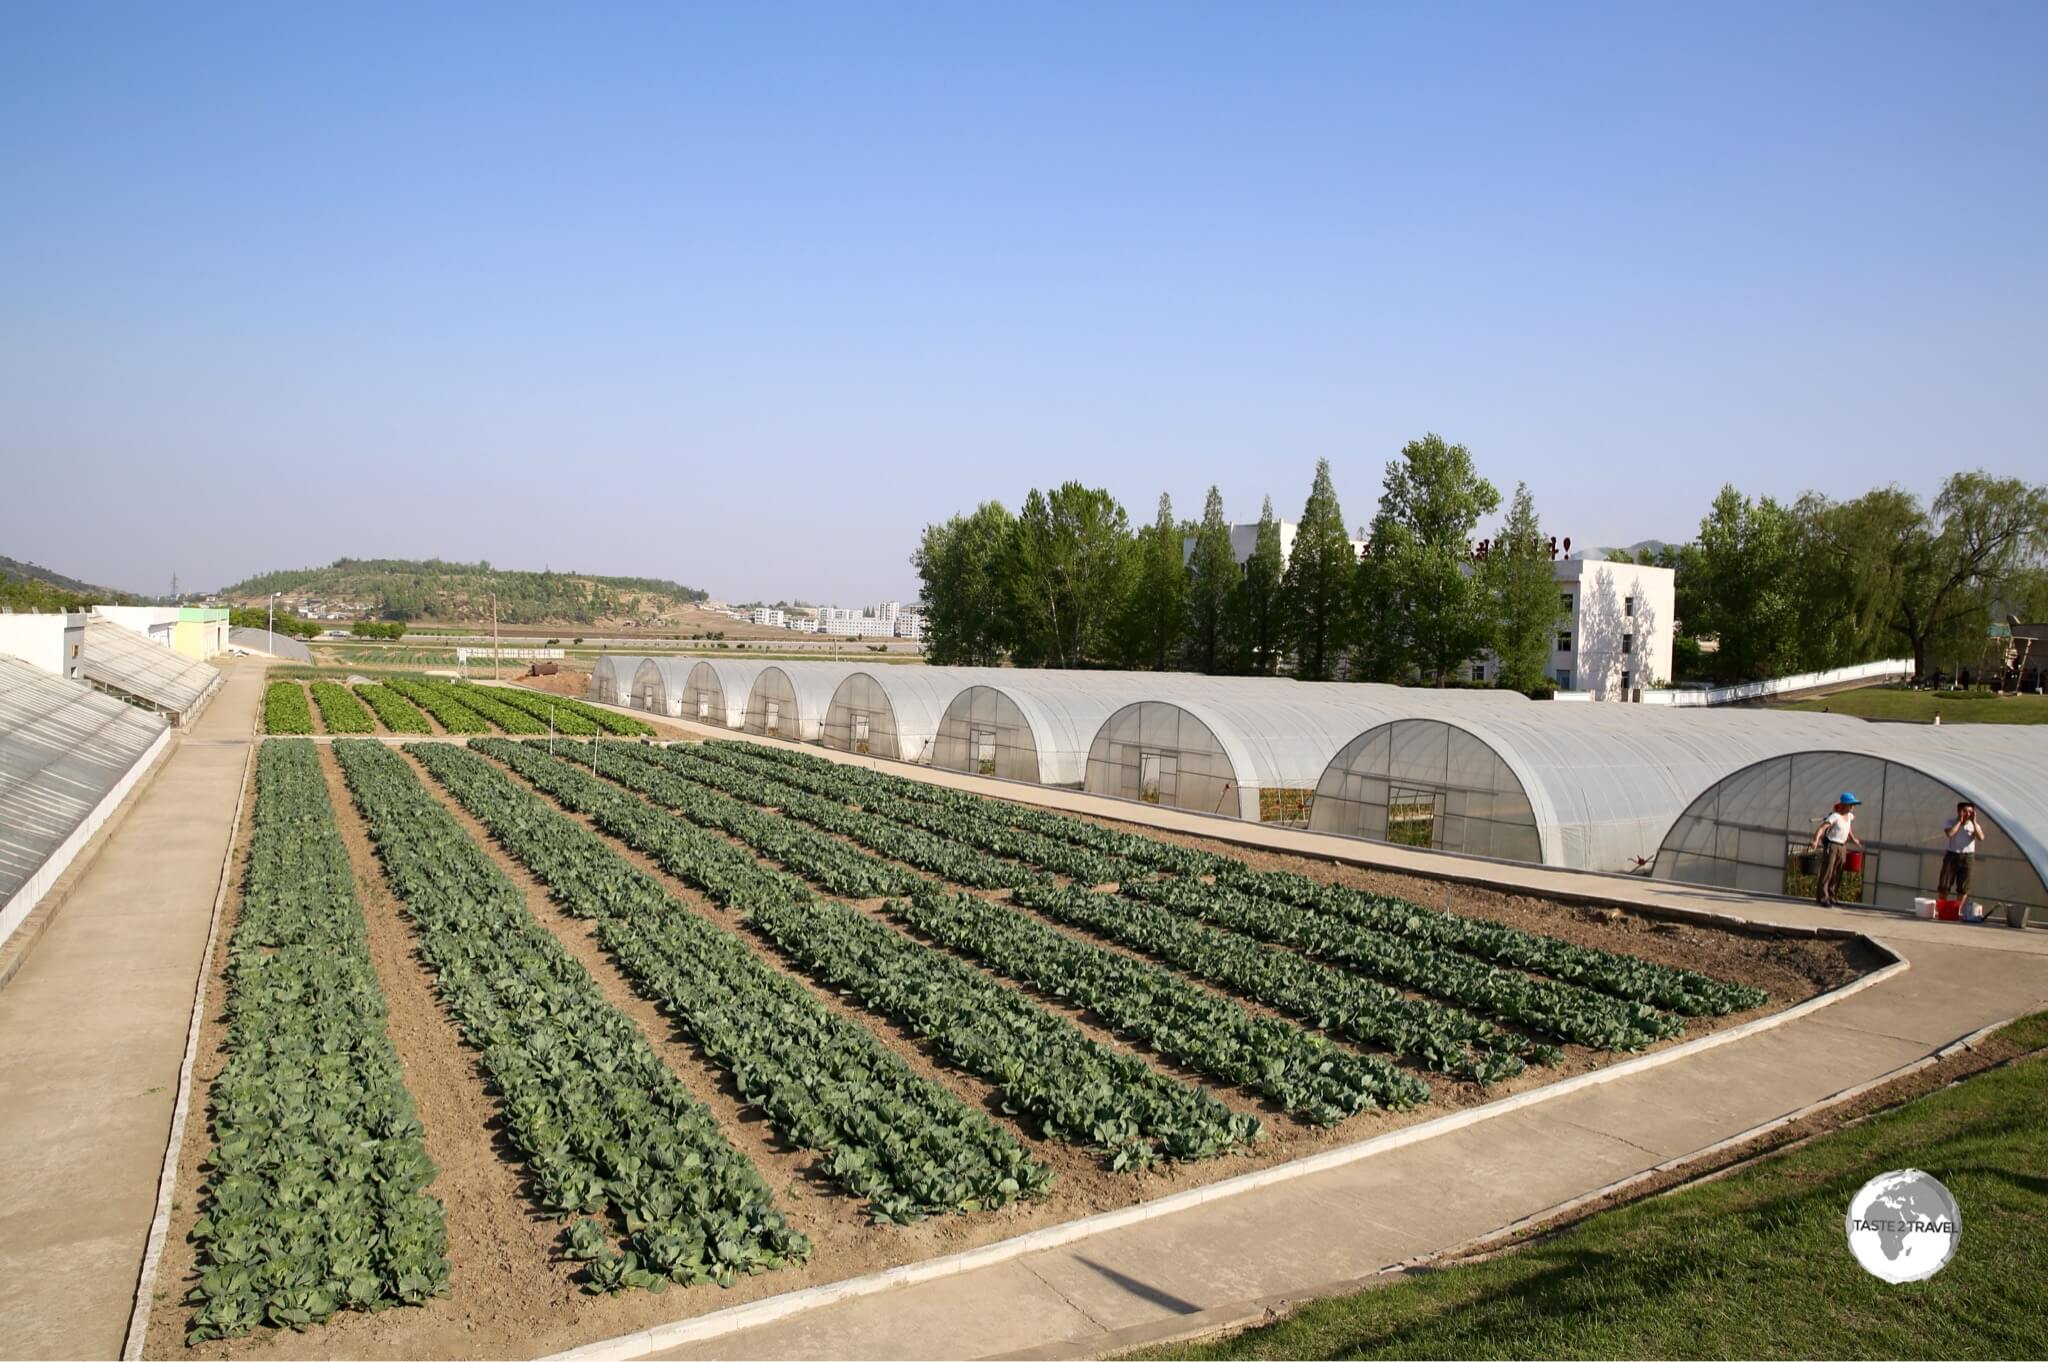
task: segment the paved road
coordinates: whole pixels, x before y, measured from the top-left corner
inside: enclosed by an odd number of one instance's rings
[[[262,667],[239,662],[191,731],[182,734],[115,834],[102,846],[0,997],[0,1252],[0,1357],[118,1357],[155,1203],[204,944],[233,830],[232,823],[262,690]]]

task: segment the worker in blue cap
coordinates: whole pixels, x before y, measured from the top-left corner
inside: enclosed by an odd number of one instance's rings
[[[1822,850],[1823,858],[1816,884],[1816,900],[1823,908],[1833,908],[1835,896],[1847,858],[1848,846],[1853,843],[1859,850],[1864,846],[1853,830],[1856,808],[1861,802],[1853,792],[1844,791],[1816,831],[1810,849]]]

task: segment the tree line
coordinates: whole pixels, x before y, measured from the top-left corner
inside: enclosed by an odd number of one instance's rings
[[[1029,493],[1016,514],[995,500],[925,529],[911,560],[921,582],[928,658],[935,664],[1137,669],[1450,685],[1469,661],[1490,654],[1497,685],[1543,695],[1554,636],[1569,623],[1552,569],[1554,549],[1526,485],[1518,483],[1491,538],[1474,541],[1480,523],[1502,510],[1503,498],[1464,447],[1432,434],[1410,442],[1385,467],[1375,514],[1353,540],[1326,460],[1319,461],[1289,551],[1268,496],[1242,562],[1217,488],[1210,487],[1199,520],[1181,521],[1164,493],[1150,522],[1137,525],[1111,493],[1076,481]],[[1788,505],[1723,488],[1690,543],[1609,558],[1675,569],[1674,678],[1735,682],[1912,653],[1922,672],[1953,656],[1974,665],[1993,614],[2048,615],[2048,489],[1979,472],[1954,474],[1929,505],[1893,486],[1841,503],[1812,492]]]
[[[1723,486],[1691,542],[1642,554],[1639,560],[1676,569],[1676,612],[1684,627],[1674,641],[1676,671],[1721,683],[1821,670],[1909,655],[1919,676],[1979,668],[1986,660],[1988,627],[2016,615],[2029,622],[2048,618],[2048,488],[1979,471],[1953,472],[1928,504],[1893,485],[1841,502],[1811,491],[1788,503]]]
[[[1375,517],[1354,545],[1326,459],[1319,462],[1290,547],[1268,496],[1241,563],[1218,488],[1209,488],[1200,520],[1182,522],[1164,494],[1150,523],[1135,525],[1110,492],[1075,482],[1030,492],[1016,515],[996,501],[927,528],[911,560],[921,580],[928,657],[940,664],[1126,668],[1232,674],[1448,683],[1466,662],[1485,651],[1499,654],[1501,684],[1540,692],[1560,604],[1551,577],[1549,545],[1526,487],[1517,486],[1504,524],[1476,563],[1471,542],[1480,520],[1500,508],[1501,494],[1476,470],[1469,450],[1433,434],[1411,442],[1388,464]]]

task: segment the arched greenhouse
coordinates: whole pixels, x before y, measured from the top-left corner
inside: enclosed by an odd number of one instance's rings
[[[732,729],[744,728],[748,700],[753,684],[767,664],[762,661],[698,660],[690,668],[683,684],[679,717]]]
[[[1654,860],[1656,877],[1765,894],[1810,893],[1810,871],[1798,854],[1811,841],[1817,821],[1841,791],[1852,791],[1863,801],[1854,827],[1866,846],[1860,872],[1846,877],[1840,900],[1911,911],[1914,898],[1934,895],[1944,843],[1943,828],[1963,799],[1976,803],[1987,835],[1977,851],[1971,896],[1992,904],[2025,904],[2037,919],[2048,913],[2048,799],[2043,794],[2043,772],[2048,770],[2048,734],[2032,727],[1995,725],[1918,726],[1869,724],[1858,742],[1817,741],[1811,733],[1788,734],[1787,748],[1733,770],[1700,791],[1673,822]]]
[[[1856,743],[1868,729],[1859,720],[1750,710],[1678,711],[1631,705],[1552,703],[1400,716],[1359,733],[1336,752],[1316,784],[1311,826],[1314,830],[1484,856],[1585,869],[1635,873],[1649,866],[1670,823],[1700,789],[1745,763],[1782,750],[1791,726],[1834,742]]]
[[[950,700],[971,678],[959,669],[914,666],[880,666],[851,672],[838,683],[828,704],[821,735],[823,745],[837,750],[875,755],[913,763],[929,764],[938,723]]]
[[[640,665],[646,657],[606,653],[599,655],[593,666],[589,688],[589,699],[598,703],[623,706],[629,704],[633,679]]]
[[[855,663],[819,663],[767,664],[756,676],[748,694],[744,723],[746,733],[798,741],[817,742],[822,736],[826,712],[839,683],[860,668]]]
[[[632,677],[630,705],[634,708],[670,717],[681,716],[684,683],[693,664],[690,659],[674,657],[650,657],[643,660]]]
[[[1271,678],[1154,677],[1147,689],[1153,697],[1125,704],[1109,715],[1089,744],[1084,785],[1089,792],[1255,821],[1299,824],[1309,821],[1313,793],[1333,754],[1362,730],[1400,716],[1444,712],[1492,712],[1530,703],[1512,692],[1436,690],[1357,684],[1317,686]]]

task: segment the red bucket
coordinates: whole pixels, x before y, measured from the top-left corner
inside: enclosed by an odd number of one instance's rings
[[[1863,870],[1864,853],[1861,849],[1848,851],[1845,860],[1845,871],[1859,873]]]
[[[1940,920],[1953,921],[1960,920],[1963,900],[1951,898],[1937,898],[1935,905],[1935,917]]]

